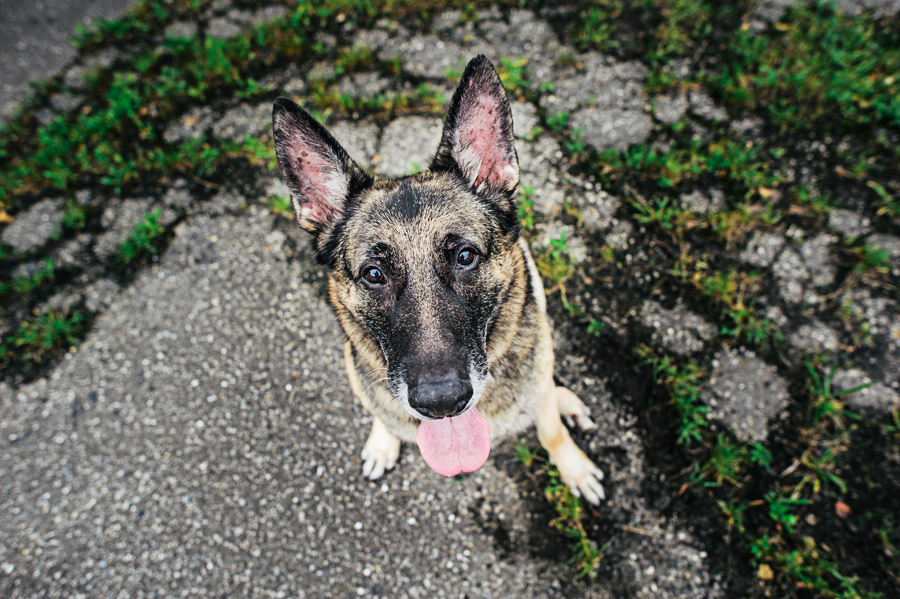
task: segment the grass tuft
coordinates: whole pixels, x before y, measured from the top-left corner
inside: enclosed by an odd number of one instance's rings
[[[5,344],[0,344],[0,359],[15,355],[24,359],[38,362],[45,353],[56,348],[76,346],[79,341],[77,334],[85,317],[77,310],[72,313],[50,310],[38,315],[34,320],[22,322],[13,335],[7,338]]]
[[[818,119],[839,115],[846,123],[857,124],[875,122],[896,126],[900,124],[900,31],[895,20],[875,21],[865,16],[849,17],[839,13],[833,2],[794,5],[776,25],[762,35],[749,31],[739,31],[731,45],[726,67],[716,82],[729,100],[741,105],[766,107],[773,122],[782,127],[812,128]]]
[[[583,509],[580,499],[571,493],[568,487],[561,481],[558,470],[539,452],[529,447],[523,440],[515,446],[517,460],[529,469],[536,462],[542,463],[539,473],[545,473],[550,479],[544,489],[544,496],[556,512],[556,516],[551,520],[550,525],[565,536],[571,539],[570,549],[572,553],[566,564],[576,563],[580,576],[594,580],[597,575],[597,568],[612,540],[607,541],[603,546],[599,546],[589,538],[583,523]]]
[[[143,253],[148,252],[155,255],[158,251],[155,241],[165,233],[165,228],[158,224],[158,220],[161,214],[162,209],[157,209],[151,213],[145,213],[142,219],[135,222],[134,228],[127,238],[122,240],[116,250],[116,255],[120,266],[126,266]]]

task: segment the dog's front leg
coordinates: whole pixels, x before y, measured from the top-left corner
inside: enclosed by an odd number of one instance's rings
[[[570,391],[561,387],[552,387],[540,408],[536,424],[539,441],[548,452],[550,460],[559,470],[561,480],[568,486],[574,495],[582,497],[596,506],[605,496],[603,486],[599,481],[603,479],[603,472],[575,444],[560,418],[562,402],[566,408],[571,404]]]
[[[363,470],[363,475],[371,480],[375,480],[381,477],[385,471],[391,469],[396,463],[399,456],[400,440],[389,431],[379,417],[375,416],[371,432],[363,449],[361,456],[364,461]]]

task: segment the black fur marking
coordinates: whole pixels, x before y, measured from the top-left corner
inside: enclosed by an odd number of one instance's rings
[[[409,221],[419,216],[422,205],[429,199],[429,193],[423,193],[424,189],[420,186],[414,186],[408,178],[400,181],[399,185],[395,191],[391,193],[385,206],[385,211],[398,218]]]
[[[532,280],[531,273],[526,270],[526,272],[524,277],[525,281],[525,306],[532,302],[534,297],[535,291]]]

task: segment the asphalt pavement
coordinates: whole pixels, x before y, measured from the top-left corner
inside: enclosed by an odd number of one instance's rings
[[[44,0],[36,2],[27,0],[1,0],[0,5],[0,123],[8,120],[20,103],[27,100],[31,89],[27,83],[41,81],[56,74],[75,57],[77,52],[70,40],[77,25],[86,27],[99,18],[113,19],[121,16],[132,1],[120,0]]]

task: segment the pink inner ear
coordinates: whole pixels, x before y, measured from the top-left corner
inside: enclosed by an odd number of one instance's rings
[[[507,187],[515,176],[513,167],[515,163],[514,155],[507,156],[506,140],[501,125],[501,108],[496,98],[488,95],[478,96],[475,103],[462,117],[459,145],[461,156],[460,164],[470,168],[475,168],[480,160],[480,167],[472,183],[476,190],[486,181],[493,186]]]
[[[342,214],[341,203],[347,194],[347,182],[338,167],[339,160],[328,148],[310,143],[309,139],[301,135],[295,135],[286,152],[291,162],[291,168],[298,178],[303,199],[300,214],[304,219],[321,223],[331,222],[338,215]]]

